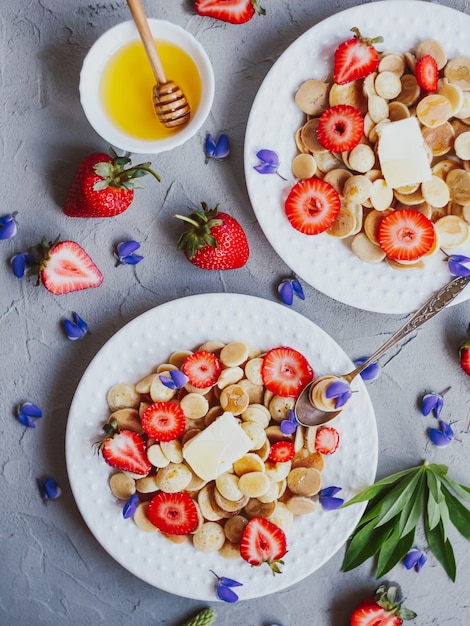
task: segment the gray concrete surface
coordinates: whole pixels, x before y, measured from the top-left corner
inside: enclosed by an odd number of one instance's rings
[[[1,430],[0,623],[5,626],[131,624],[177,626],[206,603],[183,599],[153,588],[120,567],[97,543],[78,512],[68,484],[64,448],[66,422],[72,395],[86,367],[101,346],[124,324],[146,310],[180,296],[208,292],[239,292],[277,301],[276,284],[289,273],[258,227],[245,187],[243,169],[244,130],[252,101],[266,73],[286,47],[313,25],[338,11],[361,3],[350,0],[264,0],[267,15],[238,28],[196,16],[189,0],[145,1],[148,15],[176,22],[194,34],[210,54],[216,77],[216,94],[213,109],[201,132],[184,146],[151,159],[163,179],[160,185],[148,179],[128,212],[113,220],[81,221],[65,217],[60,209],[66,188],[79,160],[90,152],[108,148],[87,123],[78,98],[79,68],[88,49],[103,31],[130,17],[125,0],[23,1],[3,0],[0,21],[0,95],[2,214],[18,210],[19,233],[13,240],[0,242],[2,268],[0,286],[0,400]],[[455,352],[470,320],[469,302],[445,310],[413,339],[386,356],[381,377],[368,387],[377,415],[380,447],[378,477],[416,464],[424,458],[450,466],[453,477],[470,485],[469,379],[460,371]],[[217,626],[265,626],[274,623],[286,626],[344,626],[355,602],[377,585],[370,562],[347,574],[341,572],[342,550],[308,579],[276,595],[233,605],[217,604]],[[171,216],[202,201],[217,202],[238,218],[249,234],[252,256],[243,270],[205,273],[191,266],[174,247],[181,226]],[[83,244],[106,276],[101,289],[55,297],[28,281],[15,279],[9,268],[9,256],[44,237],[53,238],[59,234]],[[414,624],[461,626],[470,620],[470,548],[456,531],[452,536],[458,570],[456,583],[450,582],[432,555],[419,575],[398,565],[388,577],[402,584],[409,605],[420,615]],[[344,306],[305,284],[306,301],[296,303],[294,308],[326,330],[352,358],[369,353],[403,323],[404,317],[370,313]],[[447,449],[430,445],[416,399],[425,391],[447,388],[445,415],[453,424],[457,437]],[[203,145],[205,132],[228,132],[233,150],[227,162],[204,164]],[[113,246],[125,237],[140,240],[146,261],[135,267],[114,267]],[[62,333],[61,322],[74,311],[81,313],[93,331],[81,342],[69,342]],[[35,430],[23,428],[15,418],[15,405],[30,399],[41,407],[45,417]],[[50,474],[62,485],[63,497],[45,506],[39,497],[35,478]],[[466,0],[445,0],[439,3],[470,14]]]

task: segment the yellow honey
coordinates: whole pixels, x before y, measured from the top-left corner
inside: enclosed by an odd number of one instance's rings
[[[115,53],[106,65],[100,83],[101,97],[105,110],[113,124],[123,132],[135,138],[147,140],[156,140],[170,137],[183,128],[169,129],[158,120],[152,100],[152,91],[156,81],[141,41],[137,40],[128,44]],[[193,115],[197,109],[201,98],[201,79],[195,63],[185,51],[172,43],[157,40],[156,44],[167,78],[179,85],[186,97]]]

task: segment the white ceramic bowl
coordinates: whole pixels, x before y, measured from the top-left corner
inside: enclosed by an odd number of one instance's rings
[[[112,28],[103,34],[90,49],[84,61],[80,76],[80,100],[87,119],[96,132],[114,147],[134,153],[151,154],[163,152],[183,144],[199,130],[209,114],[214,99],[214,76],[212,67],[206,52],[193,36],[179,26],[166,21],[149,19],[150,29],[155,38],[172,43],[186,52],[193,60],[198,70],[202,84],[201,99],[197,110],[192,113],[189,123],[171,137],[149,140],[134,137],[122,131],[111,121],[104,108],[100,93],[100,82],[103,71],[110,58],[123,46],[140,38],[136,27],[133,21],[124,22]]]

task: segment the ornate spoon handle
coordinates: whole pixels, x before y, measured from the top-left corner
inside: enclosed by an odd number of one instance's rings
[[[444,308],[465,288],[470,281],[470,276],[455,278],[430,297],[411,317],[399,330],[390,337],[386,343],[375,352],[363,363],[350,373],[343,377],[349,382],[362,371],[372,363],[376,361],[392,347],[410,333],[418,328],[441,311]]]

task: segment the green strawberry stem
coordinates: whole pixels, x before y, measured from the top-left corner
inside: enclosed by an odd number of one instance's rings
[[[382,43],[384,40],[382,36],[378,36],[374,38],[366,38],[362,36],[358,28],[354,27],[350,29],[354,34],[356,39],[368,45],[373,45],[377,43]]]
[[[150,173],[160,183],[161,177],[150,167],[152,163],[148,162],[126,168],[132,163],[128,155],[118,156],[114,150],[110,148],[110,154],[113,161],[105,161],[97,163],[93,168],[96,174],[102,178],[102,180],[97,181],[93,187],[94,190],[98,191],[109,187],[122,188],[130,190],[134,189],[140,186],[136,180]]]
[[[174,213],[174,217],[183,221],[191,225],[191,228],[184,232],[179,238],[177,244],[177,248],[185,250],[189,259],[193,258],[197,251],[202,249],[207,245],[218,249],[218,242],[211,232],[214,227],[219,226],[223,224],[223,220],[217,217],[219,204],[216,205],[213,209],[209,209],[207,203],[201,201],[202,211],[198,210],[193,211],[189,216]]]

